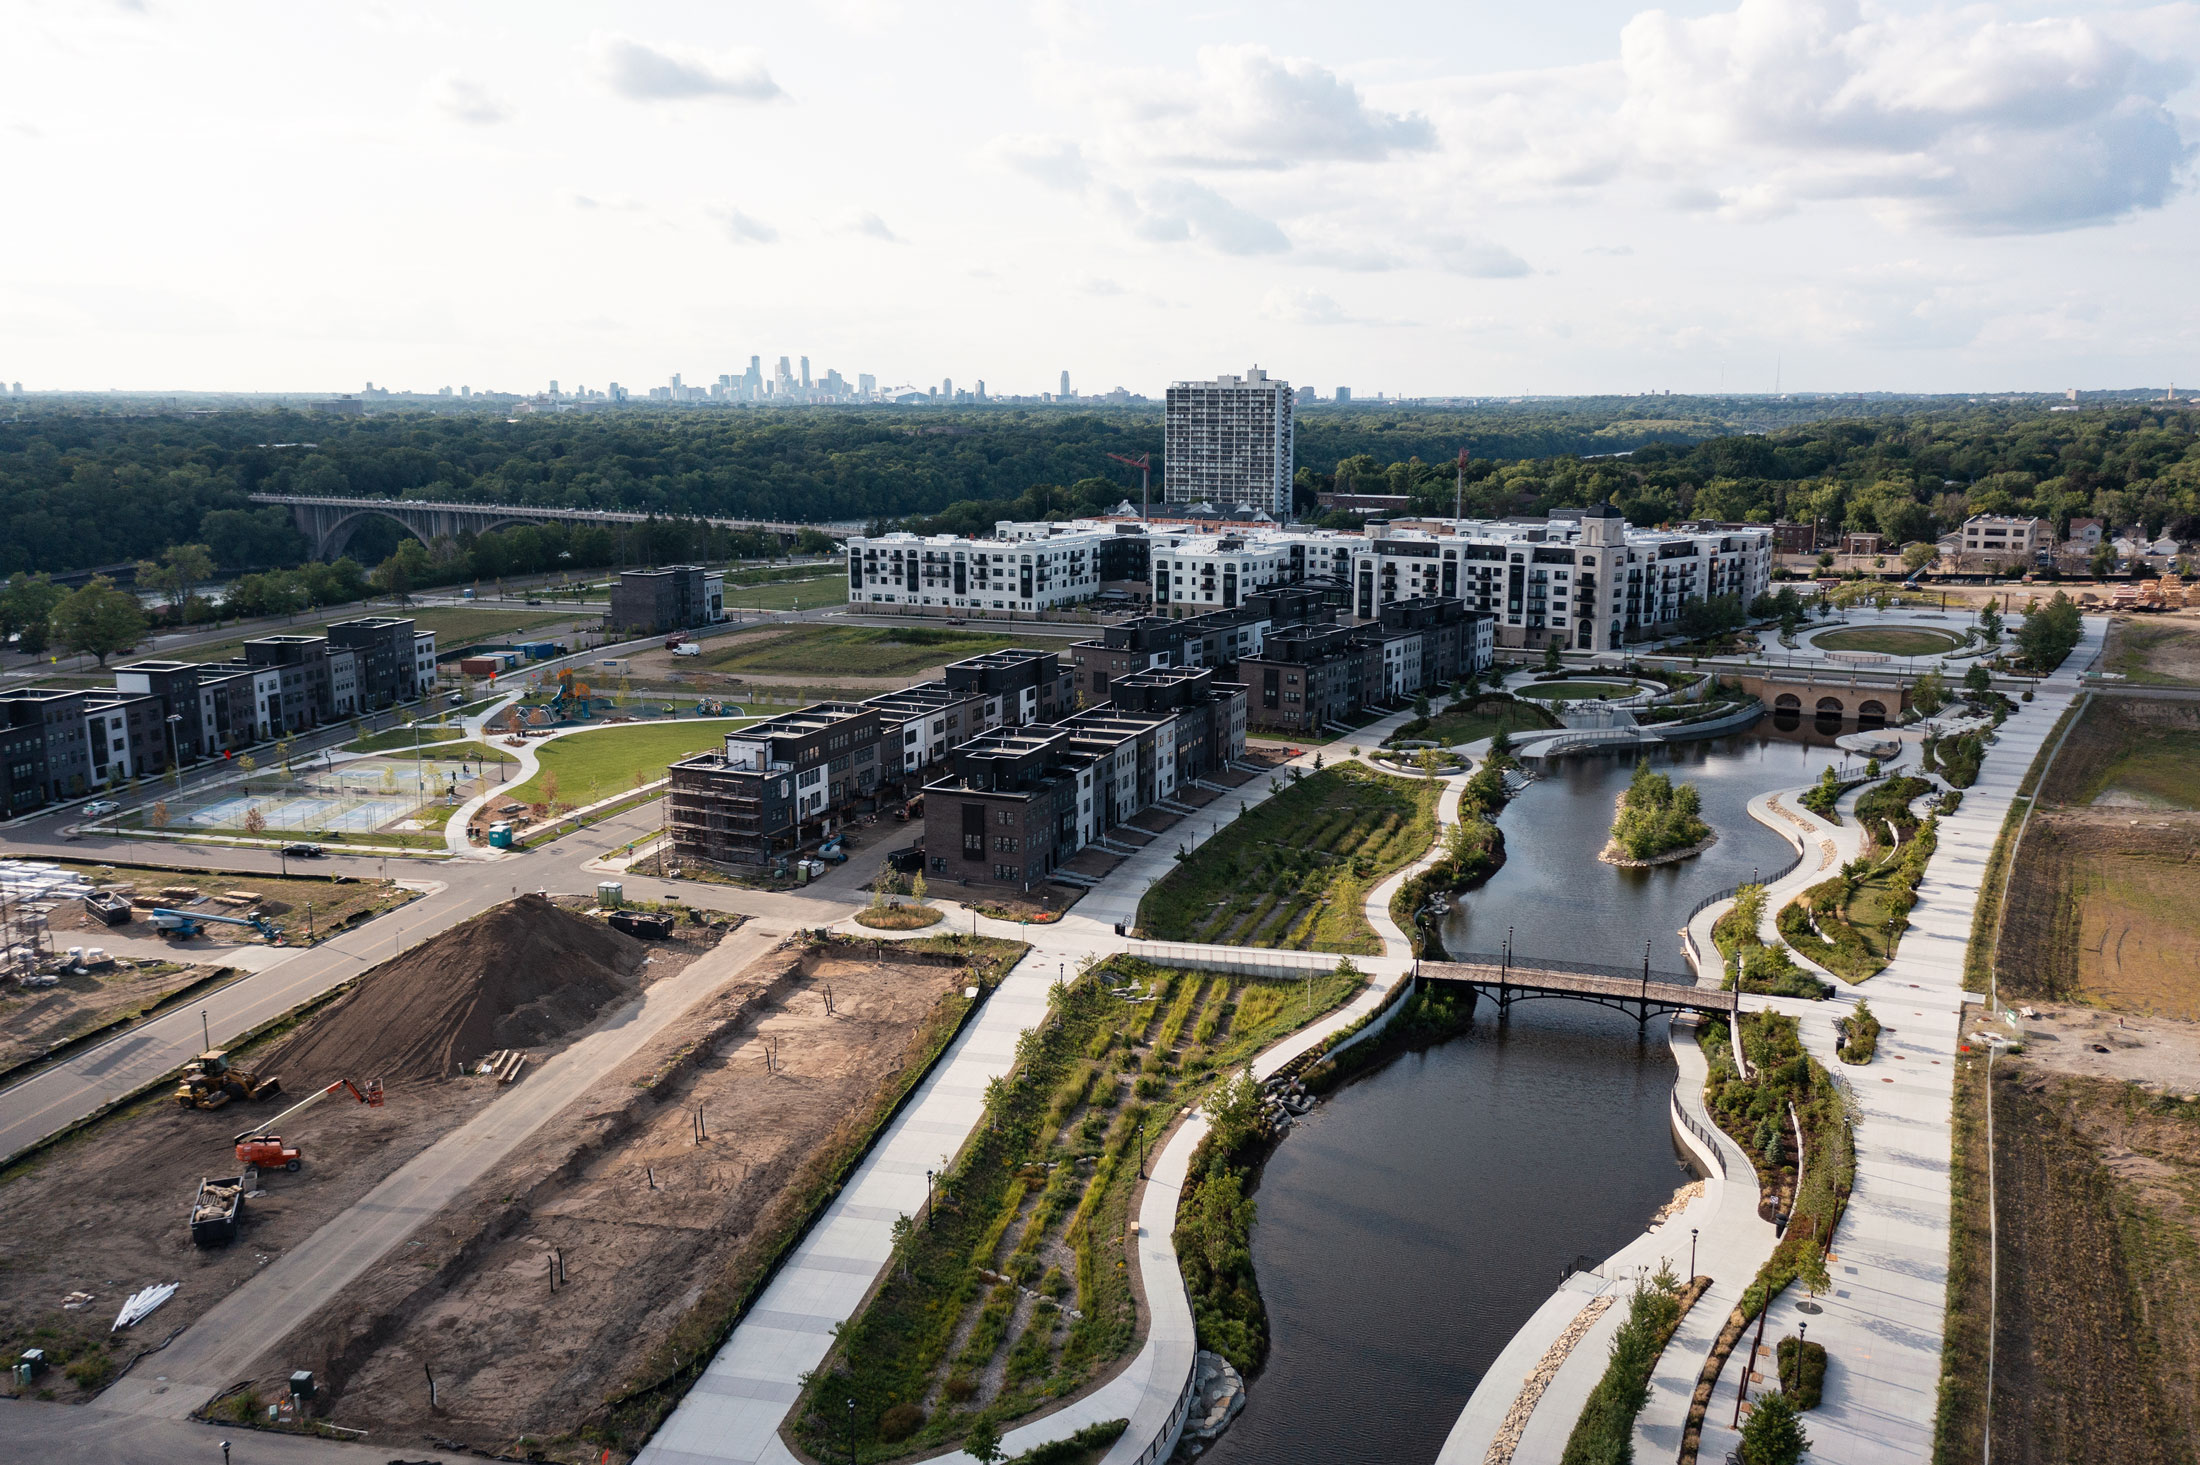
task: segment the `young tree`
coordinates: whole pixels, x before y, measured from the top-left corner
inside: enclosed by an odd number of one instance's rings
[[[210,580],[216,571],[210,548],[202,543],[169,546],[158,561],[144,560],[138,563],[137,582],[141,587],[158,591],[165,597],[180,619],[198,586]]]
[[[102,667],[109,656],[133,647],[146,631],[146,621],[137,598],[116,588],[111,578],[95,575],[86,585],[67,595],[53,610],[51,619],[54,635],[67,650],[95,655]]]
[[[266,818],[256,806],[248,806],[244,821],[244,827],[249,834],[256,836],[264,832],[267,826]]]
[[[170,812],[167,804],[164,800],[155,802],[150,812],[151,821],[155,828],[165,829],[170,821]]]
[[[970,1427],[963,1440],[962,1450],[984,1465],[990,1465],[1003,1459],[999,1428],[989,1415],[981,1415]]]
[[[1913,684],[1911,693],[1913,706],[1927,717],[1936,714],[1947,705],[1947,690],[1945,680],[1937,669],[1925,673]]]
[[[1430,716],[1431,706],[1428,696],[1424,693],[1417,694],[1412,705],[1414,714],[1417,719],[1425,719]]]
[[[1543,669],[1547,672],[1560,671],[1562,664],[1559,647],[1556,641],[1546,643]]]
[[[1799,1412],[1784,1391],[1776,1390],[1759,1398],[1742,1430],[1740,1454],[1743,1465],[1799,1465],[1812,1445],[1801,1424]]]
[[[1906,546],[1902,551],[1902,561],[1906,569],[1915,574],[1934,562],[1940,556],[1937,544],[1921,541]]]
[[[1992,676],[1983,663],[1974,662],[1965,673],[1963,682],[1966,694],[1974,698],[1983,698],[1992,692]]]
[[[919,870],[913,874],[910,883],[910,893],[912,901],[920,907],[926,905],[927,887],[923,872]]]

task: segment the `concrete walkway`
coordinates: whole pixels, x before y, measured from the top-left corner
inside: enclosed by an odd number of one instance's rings
[[[801,1393],[801,1378],[824,1361],[836,1326],[853,1315],[892,1254],[892,1224],[923,1207],[927,1169],[943,1169],[982,1117],[985,1084],[1012,1068],[1016,1038],[1045,1017],[1047,987],[1087,958],[1133,949],[1159,954],[1160,943],[1133,943],[1115,932],[1134,923],[1141,896],[1175,866],[1177,845],[1203,842],[1208,830],[1272,796],[1267,777],[1256,777],[1173,827],[1121,863],[1058,922],[1035,926],[976,917],[978,932],[1033,943],[1033,949],[988,1000],[986,1009],[949,1051],[742,1321],[697,1383],[638,1457],[638,1465],[703,1465],[707,1462],[794,1462],[778,1430]],[[1130,1362],[1090,1394],[1006,1433],[1003,1449],[1014,1455],[1102,1420],[1129,1419],[1133,1424],[1105,1457],[1106,1465],[1139,1465],[1174,1446],[1195,1352],[1190,1310],[1171,1243],[1177,1196],[1206,1122],[1195,1110],[1153,1155],[1139,1205],[1138,1259],[1147,1295],[1147,1338]],[[1263,1054],[1254,1071],[1263,1075],[1376,1007],[1410,968],[1409,954],[1356,960],[1375,977],[1356,1001]],[[1328,767],[1351,745],[1371,748],[1413,715],[1407,710],[1305,752],[1288,764],[1311,771],[1318,753]],[[942,924],[910,933],[876,932],[846,920],[838,929],[888,939],[972,929],[970,909],[935,888],[933,902],[949,912]],[[1371,921],[1380,896],[1387,943],[1397,933],[1386,904],[1400,874],[1368,898]],[[1260,949],[1216,947],[1216,958],[1257,962],[1286,955]],[[971,1456],[955,1452],[937,1458],[949,1465],[977,1465]]]

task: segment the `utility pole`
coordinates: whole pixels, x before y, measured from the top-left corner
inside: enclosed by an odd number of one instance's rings
[[[1458,465],[1455,486],[1455,520],[1463,519],[1463,502],[1465,475],[1470,455],[1469,447],[1463,445],[1459,452],[1457,461]]]

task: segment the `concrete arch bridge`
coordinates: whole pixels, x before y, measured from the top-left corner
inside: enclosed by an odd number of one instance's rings
[[[705,523],[713,527],[771,533],[790,543],[806,529],[841,538],[862,532],[865,526],[857,521],[795,521],[684,515],[655,515],[631,512],[504,504],[304,495],[252,494],[252,503],[289,508],[296,525],[312,544],[315,558],[331,561],[342,554],[360,523],[368,517],[388,518],[425,543],[471,531],[476,535],[512,525],[549,522],[616,527],[668,520]]]

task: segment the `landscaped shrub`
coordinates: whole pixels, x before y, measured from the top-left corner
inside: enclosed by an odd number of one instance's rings
[[[1607,1368],[1592,1391],[1566,1442],[1562,1465],[1623,1465],[1632,1460],[1633,1424],[1648,1399],[1648,1382],[1657,1360],[1695,1295],[1675,1277],[1668,1264],[1631,1296],[1628,1316],[1613,1337]]]
[[[927,1417],[922,1409],[911,1403],[900,1403],[888,1408],[881,1417],[879,1428],[879,1437],[889,1442],[898,1442],[905,1439],[923,1425]]]
[[[1983,733],[1972,733],[1942,740],[1938,750],[1944,778],[1954,787],[1959,789],[1971,787],[1976,781],[1985,750]]]
[[[1743,1465],[1799,1465],[1809,1451],[1811,1443],[1800,1422],[1796,1405],[1781,1391],[1776,1390],[1759,1398],[1743,1427],[1739,1454]]]
[[[1639,762],[1611,830],[1611,842],[1630,859],[1643,860],[1702,843],[1711,836],[1710,827],[1700,818],[1700,796],[1691,784],[1674,785],[1667,775],[1653,772],[1645,759]]]
[[[1119,1419],[1092,1424],[1063,1439],[1044,1443],[1008,1461],[1004,1465],[1070,1465],[1111,1444],[1127,1430],[1128,1420]]]
[[[1933,784],[1922,778],[1901,776],[1886,780],[1859,798],[1855,811],[1869,843],[1885,847],[1888,823],[1892,822],[1901,839],[1907,840],[1919,821],[1909,808],[1914,800],[1933,791]]]
[[[1838,781],[1834,767],[1828,765],[1817,783],[1802,795],[1799,801],[1806,809],[1833,823],[1840,822],[1834,807],[1847,786]]]
[[[1838,1053],[1843,1061],[1858,1065],[1868,1064],[1875,1055],[1877,1041],[1881,1031],[1881,1025],[1866,1003],[1859,1000],[1852,1015],[1840,1021],[1838,1025],[1842,1040]]]
[[[1766,897],[1763,883],[1743,885],[1736,893],[1734,905],[1713,924],[1713,941],[1720,958],[1722,988],[1732,990],[1736,985],[1738,963],[1741,989],[1747,992],[1821,999],[1828,995],[1827,986],[1796,964],[1784,946],[1764,944],[1759,933]]]
[[[1797,1408],[1804,1411],[1816,1408],[1820,1402],[1827,1361],[1826,1351],[1822,1344],[1792,1337],[1782,1339],[1777,1346],[1778,1372],[1782,1389],[1794,1402]]]

